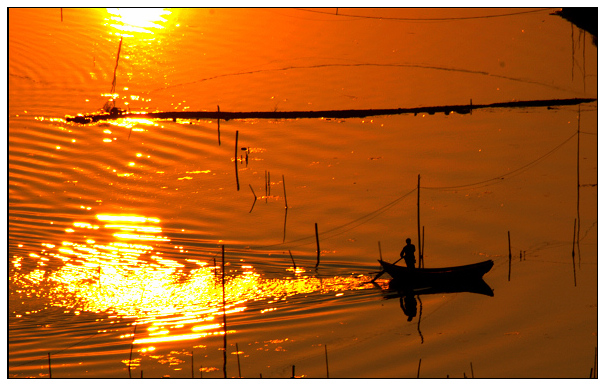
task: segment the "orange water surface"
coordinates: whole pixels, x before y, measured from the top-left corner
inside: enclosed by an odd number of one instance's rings
[[[598,175],[597,102],[553,107],[477,109],[468,114],[412,114],[343,119],[233,120],[184,120],[116,119],[85,125],[67,122],[65,117],[99,112],[105,105],[135,112],[172,111],[291,111],[400,108],[567,98],[597,98],[597,49],[589,35],[555,14],[556,8],[373,8],[143,9],[10,8],[8,12],[8,377],[13,378],[238,378],[537,378],[586,378],[594,374],[597,340]],[[417,313],[408,319],[398,298],[387,297],[388,274],[370,282],[379,270],[378,257],[394,263],[408,236],[423,254],[425,268],[464,265],[490,259],[496,264],[484,278],[493,290],[494,297],[465,292],[416,295]]]

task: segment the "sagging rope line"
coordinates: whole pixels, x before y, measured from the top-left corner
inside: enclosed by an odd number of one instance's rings
[[[552,8],[548,8],[533,10],[514,12],[504,14],[488,15],[441,18],[405,18],[393,17],[371,16],[358,15],[326,12],[327,11],[320,11],[308,9],[302,9],[298,8],[297,10],[306,12],[322,14],[333,16],[347,17],[367,19],[387,20],[396,21],[453,21],[460,20],[483,19],[513,16],[524,14],[549,11],[555,10]]]
[[[456,186],[438,187],[421,187],[421,189],[434,190],[448,190],[466,188],[476,188],[490,185],[502,182],[507,178],[524,172],[525,170],[541,161],[558,150],[575,137],[578,133],[574,131],[574,134],[552,149],[531,162],[512,171],[490,179],[474,183]],[[328,239],[347,232],[367,222],[381,214],[392,207],[417,190],[417,188],[415,188],[385,205],[363,216],[339,226],[330,229],[326,231],[320,232],[320,240]],[[241,251],[258,250],[289,245],[299,246],[308,244],[313,242],[314,236],[310,236],[285,242],[255,247],[251,247],[244,249],[232,249],[232,251]],[[356,223],[360,223],[350,228],[345,229],[341,232],[331,235],[327,235],[337,230],[345,228]]]
[[[464,188],[468,188],[475,187],[475,188],[487,186],[497,183],[502,182],[505,178],[513,176],[518,173],[520,174],[532,166],[533,166],[559,149],[576,136],[578,132],[574,132],[574,134],[552,149],[543,155],[525,165],[518,168],[510,172],[501,175],[497,177],[492,178],[482,181],[474,183],[454,186],[440,187],[432,187],[422,186],[421,189],[434,190],[448,190]]]
[[[408,63],[322,63],[311,65],[294,65],[276,68],[251,70],[231,73],[220,74],[192,81],[160,87],[150,91],[150,94],[161,91],[173,88],[189,86],[204,82],[215,80],[221,78],[237,76],[250,75],[268,72],[276,72],[293,70],[316,69],[335,67],[375,67],[398,68],[410,68],[430,70],[456,72],[486,76],[529,84],[533,84],[561,91],[570,91],[570,90],[554,85],[533,80],[518,78],[496,74],[485,71],[432,65]]]
[[[574,132],[574,134],[546,153],[525,165],[505,174],[486,180],[475,183],[456,186],[442,187],[421,187],[421,189],[444,190],[486,186],[504,181],[505,178],[510,177],[516,174],[520,174],[555,152],[562,147],[576,136],[578,132]],[[355,228],[372,219],[398,203],[417,189],[417,187],[384,206],[357,219],[331,229],[320,233],[321,235],[325,235],[353,224],[359,222],[356,226],[333,235],[321,237],[319,238],[323,240],[334,237]],[[314,236],[307,237],[282,243],[275,244],[257,247],[258,248],[267,248],[296,243],[303,241],[312,240]],[[297,245],[305,245],[306,243]],[[366,219],[366,221],[360,221]]]
[[[100,334],[99,332],[96,332],[70,345],[58,350],[54,352],[50,352],[51,355],[55,355],[61,353],[78,345],[91,338]],[[42,360],[46,361],[48,356],[44,355],[35,359],[32,359],[26,362],[18,364],[13,365],[9,365],[9,369],[12,368],[22,367]],[[103,312],[107,312],[111,307],[103,311]]]
[[[394,206],[415,191],[418,188],[415,188],[387,204],[363,216],[349,222],[319,233],[325,235],[359,222],[358,224],[337,234],[337,235],[348,231],[374,218],[388,209]],[[303,241],[314,240],[315,236],[310,236],[286,242],[256,247],[249,249],[264,249],[273,247],[294,244]],[[336,235],[331,235],[331,236],[319,238],[322,240],[336,236]],[[305,245],[305,243],[297,245]]]

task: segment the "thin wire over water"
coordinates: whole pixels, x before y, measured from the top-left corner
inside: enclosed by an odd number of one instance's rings
[[[533,10],[513,12],[502,14],[457,17],[437,18],[409,18],[395,17],[373,16],[362,15],[346,14],[340,12],[334,13],[309,9],[296,8],[300,11],[315,13],[343,17],[348,17],[366,19],[391,20],[392,21],[455,21],[460,20],[483,19],[489,19],[494,18],[514,16],[531,13],[551,11],[557,8],[548,8]]]

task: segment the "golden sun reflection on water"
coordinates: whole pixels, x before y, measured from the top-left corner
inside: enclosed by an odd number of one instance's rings
[[[115,35],[128,36],[132,36],[131,33],[153,34],[155,30],[162,29],[167,21],[166,16],[172,13],[170,10],[157,8],[107,8],[108,18],[108,25],[117,31]]]
[[[167,256],[158,249],[166,250],[166,243],[171,240],[163,236],[159,218],[135,215],[99,214],[93,222],[76,221],[66,234],[72,239],[56,243],[43,243],[41,253],[32,253],[27,257],[14,257],[12,263],[15,270],[14,280],[24,292],[43,294],[51,306],[63,308],[77,315],[82,312],[107,313],[114,317],[132,320],[138,328],[135,336],[127,334],[120,337],[144,345],[155,343],[197,339],[224,333],[222,321],[223,309],[223,291],[221,283],[220,266],[213,266],[197,259]],[[368,277],[352,277],[338,276],[322,278],[302,275],[306,271],[300,267],[285,269],[284,277],[268,278],[256,271],[253,265],[246,263],[236,266],[232,261],[226,265],[225,292],[225,314],[243,313],[254,301],[253,313],[260,315],[278,310],[281,302],[294,295],[312,293],[342,295],[342,291],[369,288]],[[175,247],[180,252],[189,252],[181,247]],[[236,332],[230,327],[229,333]]]

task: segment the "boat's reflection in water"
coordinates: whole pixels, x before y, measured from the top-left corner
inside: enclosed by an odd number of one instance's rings
[[[401,306],[410,322],[416,315],[416,297],[420,298],[420,295],[442,294],[451,293],[461,293],[465,292],[479,294],[494,297],[493,289],[482,279],[478,279],[466,282],[456,283],[447,283],[443,285],[439,285],[417,288],[410,288],[396,279],[391,279],[389,283],[388,289],[385,293],[385,298],[389,299],[396,298],[400,298]]]
[[[420,328],[420,324],[422,315],[422,304],[421,295],[449,294],[456,293],[472,293],[494,297],[493,289],[480,277],[478,277],[458,282],[446,281],[442,283],[436,283],[434,282],[429,285],[414,285],[410,286],[405,280],[397,279],[391,279],[388,284],[388,289],[383,290],[385,299],[390,299],[399,298],[400,306],[409,323],[418,316],[418,332],[422,343],[425,341]]]

